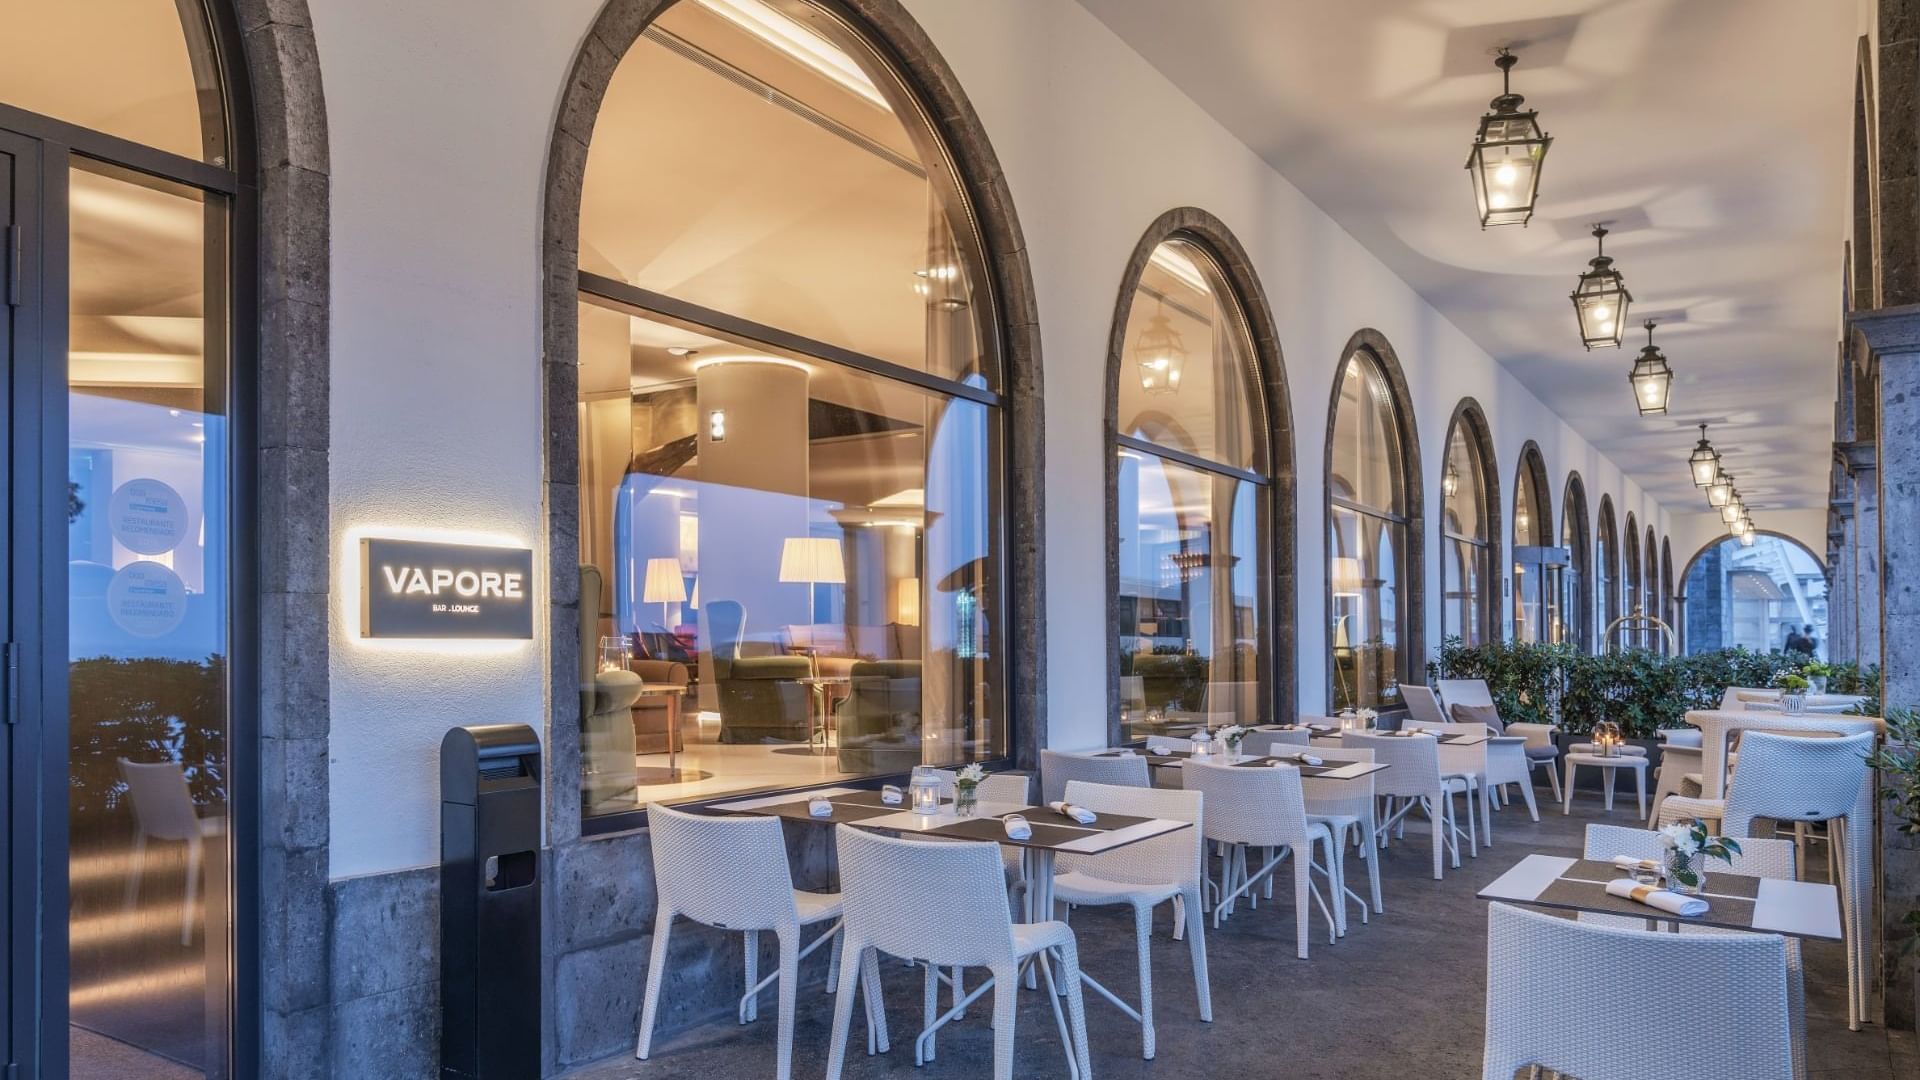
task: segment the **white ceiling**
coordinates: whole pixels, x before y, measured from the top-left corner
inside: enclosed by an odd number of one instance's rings
[[[1824,506],[1828,471],[1855,51],[1854,5],[1833,0],[1385,0],[1080,0],[1083,4],[1313,200],[1653,495],[1678,513],[1705,508],[1683,464],[1704,419],[1762,522],[1765,508]],[[1543,168],[1539,209],[1528,228],[1479,229],[1464,163],[1478,119],[1500,87],[1493,50],[1511,42],[1521,58],[1513,83],[1555,140]],[[1611,222],[1608,247],[1635,298],[1631,320],[1659,319],[1656,337],[1677,373],[1669,416],[1638,418],[1625,377],[1645,332],[1619,350],[1583,351],[1568,294],[1593,253],[1593,222]]]

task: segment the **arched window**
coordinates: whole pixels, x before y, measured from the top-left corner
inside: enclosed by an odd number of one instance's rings
[[[1222,224],[1197,209],[1164,214],[1144,236],[1128,269],[1131,291],[1123,296],[1109,357],[1113,450],[1112,602],[1118,737],[1141,739],[1171,726],[1265,723],[1292,711],[1291,692],[1281,701],[1273,681],[1273,520],[1290,509],[1276,505],[1271,464],[1276,455],[1266,372],[1281,369],[1270,325],[1246,259]]]
[[[1330,699],[1333,708],[1393,706],[1399,704],[1398,682],[1416,678],[1415,667],[1424,658],[1419,636],[1418,553],[1420,492],[1416,436],[1398,364],[1384,338],[1365,330],[1351,342],[1336,377],[1327,456]]]
[[[1562,498],[1560,546],[1567,552],[1569,563],[1565,571],[1562,591],[1563,617],[1568,630],[1568,640],[1584,651],[1590,651],[1595,637],[1591,612],[1592,566],[1593,562],[1587,504],[1583,481],[1576,471],[1568,475]]]
[[[1603,654],[1613,645],[1613,636],[1609,631],[1614,621],[1621,616],[1619,577],[1621,558],[1613,504],[1609,495],[1603,494],[1599,504],[1596,555],[1594,564],[1596,624],[1595,649]]]
[[[1005,494],[1007,427],[1000,282],[955,158],[930,107],[887,58],[894,55],[837,4],[691,0],[670,6],[642,30],[613,73],[593,127],[580,195],[577,402],[583,672],[582,803],[586,816],[613,815],[645,804],[1004,757],[1010,753],[1008,665],[1031,642],[1009,643]]]
[[[1643,550],[1644,564],[1642,613],[1650,618],[1658,618],[1661,611],[1657,540],[1653,529],[1650,525],[1646,530]],[[1660,648],[1660,631],[1649,621],[1641,636],[1641,645],[1646,648]]]
[[[1711,542],[1693,557],[1683,575],[1681,605],[1685,620],[1685,647],[1689,654],[1738,647],[1759,651],[1795,651],[1826,659],[1828,599],[1825,571],[1819,559],[1809,549],[1782,535],[1762,532],[1750,548],[1731,536]]]
[[[1621,615],[1634,616],[1643,614],[1642,562],[1640,556],[1640,539],[1635,515],[1630,510],[1624,520],[1624,540]],[[1622,648],[1638,648],[1642,643],[1641,629],[1636,625],[1631,627],[1623,626],[1617,633]]]
[[[9,658],[34,678],[7,682],[36,739],[17,742],[14,776],[43,775],[50,798],[28,813],[34,795],[12,791],[13,838],[36,837],[10,850],[16,880],[4,904],[16,941],[38,941],[35,954],[11,953],[12,990],[27,989],[41,1011],[39,1036],[17,1027],[9,1059],[27,1075],[114,1075],[150,1053],[195,1076],[250,1072],[229,1058],[235,915],[225,839],[199,847],[201,836],[249,836],[228,826],[237,773],[258,784],[249,706],[232,707],[260,677],[253,642],[236,631],[235,614],[255,605],[235,562],[254,563],[256,523],[235,510],[234,480],[255,462],[253,328],[246,323],[257,271],[248,227],[255,171],[219,59],[237,47],[233,29],[192,0],[117,0],[111,3],[7,3],[0,33],[0,235],[7,239],[8,302],[0,307],[0,358],[14,374],[6,417],[14,536],[64,537],[9,551],[14,577]],[[154,831],[165,820],[187,821],[195,847],[187,860],[181,835]],[[56,896],[41,915],[17,902],[25,895]],[[31,590],[18,577],[25,559],[40,561]]]
[[[1443,638],[1457,638],[1468,646],[1495,639],[1498,631],[1500,586],[1495,570],[1501,500],[1486,417],[1479,404],[1469,398],[1457,404],[1450,426],[1440,483],[1443,497],[1440,527],[1440,547]]]
[[[1557,641],[1564,637],[1559,593],[1565,560],[1551,544],[1553,519],[1544,461],[1538,447],[1530,439],[1523,448],[1516,466],[1513,527],[1511,542],[1513,555],[1514,641],[1525,643]]]

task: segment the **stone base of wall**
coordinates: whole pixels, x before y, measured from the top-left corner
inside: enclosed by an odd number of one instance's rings
[[[547,1075],[617,1053],[633,1053],[656,916],[656,898],[648,833],[642,830],[583,840],[546,853],[543,1037]],[[440,1010],[439,867],[435,866],[331,882],[329,889],[331,960],[329,1035],[333,1075],[366,1080],[434,1080],[439,1070]],[[671,930],[670,975],[663,987],[655,1045],[707,1023],[730,1022],[742,991],[744,936],[681,920]],[[789,856],[800,888],[824,889],[829,879],[830,830],[789,825]],[[823,984],[829,955],[825,948],[802,964],[801,984]],[[766,933],[760,941],[762,975],[777,969],[776,942]],[[773,1002],[770,986],[761,1013],[771,1021]]]

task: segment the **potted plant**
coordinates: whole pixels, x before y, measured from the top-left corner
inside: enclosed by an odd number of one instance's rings
[[[1217,730],[1216,735],[1223,746],[1228,761],[1238,761],[1240,754],[1240,748],[1247,732],[1246,728],[1238,724],[1232,724]]]
[[[1716,858],[1731,865],[1731,855],[1741,853],[1738,843],[1730,838],[1713,836],[1702,821],[1696,819],[1691,822],[1677,822],[1661,829],[1663,847],[1667,849],[1667,872],[1668,886],[1671,891],[1688,895],[1697,895],[1703,891],[1706,878],[1705,863],[1708,858]]]
[[[1787,671],[1776,676],[1775,684],[1782,692],[1782,705],[1785,712],[1795,715],[1805,712],[1806,696],[1810,683],[1807,677],[1797,672]]]
[[[1809,679],[1812,693],[1823,694],[1828,692],[1829,681],[1833,673],[1833,668],[1827,662],[1815,659],[1801,665],[1800,673]]]

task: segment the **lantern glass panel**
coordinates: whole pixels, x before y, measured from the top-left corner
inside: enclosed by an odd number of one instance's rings
[[[1710,449],[1695,450],[1690,460],[1693,481],[1696,487],[1705,488],[1713,484],[1719,473],[1718,455]]]
[[[1730,501],[1733,489],[1731,476],[1723,472],[1707,490],[1709,503],[1714,508],[1724,507]]]
[[[1620,285],[1617,275],[1608,274],[1602,277],[1583,276],[1573,300],[1578,316],[1583,343],[1590,349],[1597,347],[1618,347],[1621,343],[1631,299],[1630,294]]]
[[[1533,211],[1541,167],[1550,140],[1544,136],[1531,113],[1494,114],[1484,117],[1468,165],[1483,226],[1526,224]]]
[[[1648,357],[1643,355],[1635,364],[1629,378],[1633,388],[1640,415],[1651,415],[1667,412],[1672,376],[1671,370],[1660,356]]]

